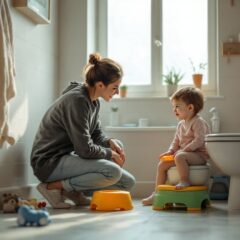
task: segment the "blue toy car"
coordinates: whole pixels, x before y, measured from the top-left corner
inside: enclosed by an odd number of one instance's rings
[[[35,210],[33,207],[25,205],[23,205],[19,207],[18,212],[17,222],[19,226],[27,226],[29,225],[44,226],[49,224],[51,220],[50,221],[49,212],[48,214],[47,210]]]

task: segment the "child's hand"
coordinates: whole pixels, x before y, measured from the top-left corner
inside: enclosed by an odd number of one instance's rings
[[[168,151],[169,152],[166,152],[162,154],[159,156],[159,160],[167,161],[165,160],[169,159],[174,160],[174,156],[172,152]]]
[[[174,155],[166,155],[164,156],[163,156],[159,159],[162,161],[173,161],[174,159]]]
[[[160,161],[162,157],[172,155],[174,153],[170,152],[166,152],[159,155],[159,159]]]

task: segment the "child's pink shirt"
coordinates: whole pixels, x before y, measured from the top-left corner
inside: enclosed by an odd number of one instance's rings
[[[182,120],[178,123],[177,128],[174,139],[173,140],[170,146],[169,151],[171,151],[174,153],[179,150],[187,152],[195,152],[202,156],[206,161],[209,157],[209,156],[206,149],[204,139],[205,139],[205,135],[210,133],[210,129],[207,123],[203,118],[198,115],[197,115],[189,121]]]

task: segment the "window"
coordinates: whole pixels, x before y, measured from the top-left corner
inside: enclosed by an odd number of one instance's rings
[[[161,76],[173,67],[178,71],[184,72],[184,78],[179,85],[192,85],[192,70],[190,60],[197,66],[201,63],[208,63],[204,73],[203,90],[210,93],[215,92],[216,72],[216,16],[216,2],[205,0],[130,0],[102,0],[98,2],[100,30],[98,34],[98,51],[103,55],[116,59],[123,67],[125,73],[123,83],[129,86],[129,90],[132,95],[164,95],[165,87]]]

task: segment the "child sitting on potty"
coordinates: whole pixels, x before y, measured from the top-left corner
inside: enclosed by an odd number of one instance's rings
[[[156,187],[161,184],[165,184],[167,176],[167,172],[170,167],[176,166],[180,177],[180,182],[176,185],[176,189],[181,189],[190,186],[189,177],[189,165],[204,165],[209,157],[209,156],[205,147],[204,139],[206,134],[210,133],[210,129],[208,125],[204,119],[197,114],[203,109],[204,103],[204,99],[202,94],[200,90],[196,88],[190,87],[186,87],[177,91],[171,96],[170,100],[173,106],[173,110],[176,116],[179,120],[174,138],[167,152],[164,153],[159,156],[160,160],[157,170],[156,182],[155,183]],[[150,196],[142,200],[142,205],[152,205],[155,192],[153,192]],[[161,160],[171,155],[173,155],[173,161],[167,161]]]

